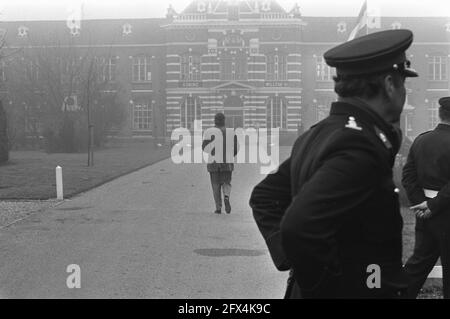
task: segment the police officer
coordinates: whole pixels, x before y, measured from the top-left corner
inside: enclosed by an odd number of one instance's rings
[[[392,168],[401,143],[401,134],[399,122],[406,95],[404,83],[406,77],[418,77],[406,58],[405,51],[412,44],[413,34],[408,30],[388,30],[367,35],[342,44],[327,51],[323,56],[329,66],[336,67],[335,88],[339,101],[332,103],[329,117],[318,123],[298,138],[293,147],[290,157],[281,165],[276,173],[269,175],[253,189],[250,202],[255,220],[267,244],[273,260],[279,270],[291,270],[285,298],[388,298],[400,296],[407,286],[407,278],[402,268],[402,219],[399,206],[398,191],[392,180]]]
[[[416,212],[415,246],[413,254],[406,263],[405,269],[412,279],[408,292],[408,297],[416,298],[426,278],[440,256],[443,269],[443,286],[444,298],[450,298],[450,172],[450,96],[439,99],[439,115],[441,122],[435,129],[422,134],[417,137],[411,147],[403,172],[402,183],[406,189],[409,200],[414,205],[412,209]]]

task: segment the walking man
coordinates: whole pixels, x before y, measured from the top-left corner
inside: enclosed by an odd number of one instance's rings
[[[215,214],[221,214],[222,208],[222,191],[224,196],[225,212],[229,215],[231,212],[230,196],[231,190],[232,171],[234,170],[234,163],[226,160],[233,157],[237,154],[237,137],[233,133],[234,139],[233,150],[227,149],[227,143],[226,141],[227,137],[225,125],[225,117],[223,113],[217,113],[214,119],[215,127],[221,131],[222,139],[223,144],[219,146],[222,147],[223,161],[215,161],[207,164],[207,169],[210,174],[211,182],[215,204]],[[202,149],[205,150],[205,147],[215,139],[214,135],[209,139],[205,139],[202,144]],[[213,148],[210,155],[214,156],[216,150]],[[234,156],[227,156],[227,152],[232,152]]]
[[[406,58],[405,52],[414,40],[410,30],[390,30],[370,34],[339,45],[324,53],[325,62],[332,67],[336,67],[335,89],[339,101],[332,103],[329,117],[316,124],[298,138],[293,147],[291,155],[279,168],[277,172],[268,176],[254,188],[250,202],[256,222],[267,244],[273,260],[280,271],[291,269],[286,298],[400,298],[407,287],[407,278],[402,267],[402,230],[403,222],[400,212],[398,193],[392,179],[392,168],[403,137],[399,127],[400,116],[406,99],[405,78],[418,76]]]
[[[439,116],[441,121],[435,129],[422,134],[417,137],[411,147],[403,172],[402,183],[406,189],[409,201],[413,206],[410,208],[416,212],[415,245],[413,254],[406,263],[405,270],[412,279],[408,292],[408,298],[416,298],[428,275],[440,256],[443,272],[443,290],[444,298],[450,298],[450,96],[439,99]]]

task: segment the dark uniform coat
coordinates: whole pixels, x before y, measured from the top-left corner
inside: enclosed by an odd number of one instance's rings
[[[397,190],[392,179],[392,168],[401,142],[400,133],[360,101],[351,99],[352,103],[336,102],[332,104],[330,116],[317,124],[297,139],[289,159],[282,163],[276,173],[268,176],[254,188],[250,201],[255,220],[267,244],[273,260],[279,270],[292,270],[286,297],[310,297],[314,298],[391,297],[407,287],[407,279],[402,270],[402,225]],[[381,267],[381,288],[368,289],[367,280],[372,272],[367,266],[375,264]]]
[[[429,207],[434,217],[441,215],[448,215],[450,221],[450,125],[440,124],[434,130],[421,134],[415,139],[408,155],[408,158],[403,170],[403,177],[402,182],[407,192],[410,201],[413,206],[421,203],[426,200]],[[427,189],[439,191],[437,196],[432,199],[426,198],[423,189]],[[444,216],[439,218],[446,218]],[[442,213],[449,212],[446,214]]]
[[[449,236],[450,230],[450,125],[440,124],[433,131],[427,132],[417,137],[411,147],[406,164],[404,168],[402,181],[411,204],[415,205],[426,201],[432,215],[429,219],[416,218],[416,227],[414,252],[405,265],[405,269],[411,278],[411,282],[408,292],[408,298],[416,298],[429,273],[439,257],[441,261],[443,278],[443,290],[444,298],[450,299],[450,240]],[[427,198],[424,189],[437,191],[437,195],[433,198]]]

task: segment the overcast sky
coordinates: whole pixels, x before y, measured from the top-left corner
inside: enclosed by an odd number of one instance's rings
[[[65,20],[72,10],[72,7],[78,3],[83,3],[83,18],[88,19],[121,18],[161,18],[165,16],[168,7],[170,3],[177,12],[181,12],[192,0],[0,0],[0,21],[25,20]],[[368,0],[369,7],[378,7],[382,16],[433,16],[450,17],[450,0]],[[300,7],[303,16],[357,16],[364,0],[280,0],[277,2],[289,11],[297,2]]]

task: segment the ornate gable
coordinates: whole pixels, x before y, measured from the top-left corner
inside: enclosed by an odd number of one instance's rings
[[[293,16],[292,12],[287,12],[274,0],[194,0],[179,14],[179,19],[184,21],[188,20],[223,19],[235,15],[234,20],[247,19],[264,18],[273,17],[271,18],[283,19],[292,18]],[[298,12],[298,5],[296,9]]]
[[[217,86],[212,89],[219,90],[228,90],[232,91],[239,90],[249,90],[254,89],[254,87],[249,85],[245,84],[235,81],[231,81],[224,83]]]

